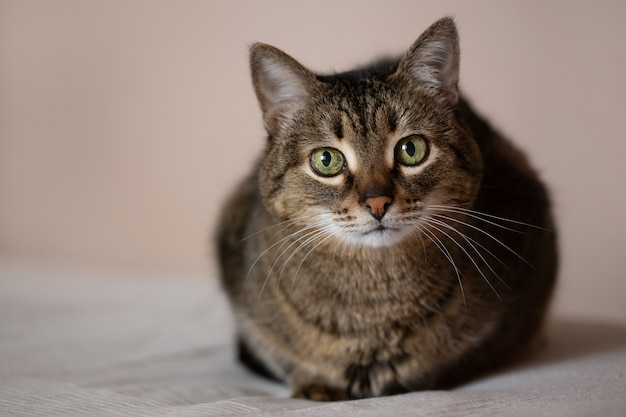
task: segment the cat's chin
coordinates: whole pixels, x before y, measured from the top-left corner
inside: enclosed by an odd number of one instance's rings
[[[389,247],[394,245],[404,240],[410,233],[400,229],[384,227],[381,226],[361,233],[352,233],[342,237],[350,243],[350,244],[374,248]]]

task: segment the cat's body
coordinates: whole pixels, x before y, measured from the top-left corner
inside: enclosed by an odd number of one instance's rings
[[[265,45],[254,45],[251,52],[253,78],[270,138],[258,170],[246,180],[227,204],[218,238],[224,287],[230,296],[237,322],[243,360],[290,384],[296,396],[318,399],[358,398],[452,385],[523,354],[538,337],[555,278],[557,259],[555,238],[547,193],[523,155],[481,120],[458,94],[458,40],[453,20],[442,19],[425,32],[403,59],[364,70],[330,76],[315,76],[282,52]]]

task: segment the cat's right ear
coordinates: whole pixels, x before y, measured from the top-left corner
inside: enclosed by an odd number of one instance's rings
[[[301,108],[308,97],[316,81],[315,76],[294,59],[278,49],[266,44],[256,43],[250,47],[250,61],[253,84],[263,114],[265,126],[270,136],[276,135],[285,125],[297,109]]]

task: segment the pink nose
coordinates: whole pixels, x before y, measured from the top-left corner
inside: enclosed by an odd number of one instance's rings
[[[392,201],[391,197],[385,196],[378,196],[366,199],[362,204],[370,213],[373,217],[380,221],[383,217]]]

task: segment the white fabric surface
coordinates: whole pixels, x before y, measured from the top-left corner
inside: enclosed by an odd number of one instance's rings
[[[193,276],[154,276],[144,273],[43,266],[0,260],[0,416],[248,416],[489,416],[626,416],[626,326],[559,320],[550,321],[548,345],[532,359],[511,369],[503,370],[452,391],[429,391],[349,402],[323,403],[291,399],[287,387],[253,376],[235,362],[232,347],[233,325],[227,303],[214,280]]]

